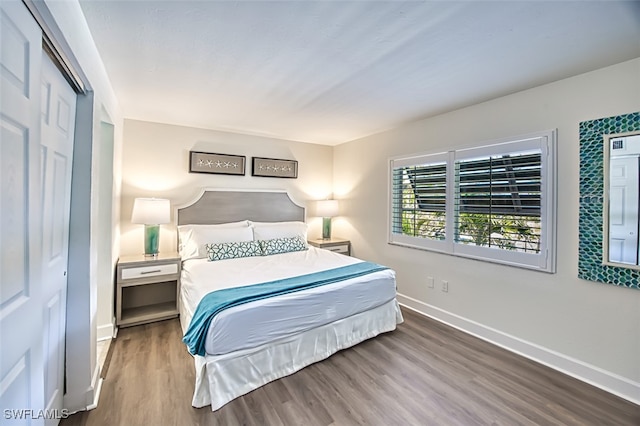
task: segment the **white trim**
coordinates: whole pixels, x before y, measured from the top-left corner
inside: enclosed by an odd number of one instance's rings
[[[93,395],[93,400],[86,408],[82,408],[78,410],[72,411],[69,412],[70,416],[72,414],[78,413],[82,411],[89,411],[98,408],[98,403],[100,400],[100,394],[102,391],[102,383],[105,380],[101,377],[99,377],[95,388],[96,390]]]
[[[532,253],[497,249],[488,247],[469,245],[453,242],[454,249],[452,254],[456,256],[469,258],[478,260],[536,270],[539,271],[552,273],[556,270],[551,270],[547,264],[547,251],[541,242],[541,252],[536,254]]]
[[[115,330],[115,322],[112,318],[112,322],[108,324],[102,325],[97,327],[97,341],[101,341],[108,340],[114,338]]]
[[[96,365],[92,375],[91,383],[91,387],[87,390],[87,408],[93,405],[93,404],[97,405],[97,396],[99,396],[99,389],[98,389],[101,385],[101,380],[102,380],[100,376],[101,372],[101,367],[97,361],[96,357]]]
[[[489,142],[484,145],[480,145],[463,149],[456,149],[452,151],[455,153],[454,161],[462,161],[473,160],[490,156],[502,155],[507,152],[527,152],[527,150],[535,150],[539,149],[545,137],[550,138],[553,130],[532,134],[528,136],[511,138],[500,141]]]
[[[640,383],[631,380],[582,361],[511,335],[460,316],[402,294],[397,294],[397,300],[403,306],[414,311],[517,354],[575,378],[589,384],[634,403],[640,405]]]
[[[390,159],[391,172],[395,168],[414,166],[442,165],[442,164],[446,165],[450,157],[448,152],[441,153],[437,153],[421,155],[395,157]]]
[[[92,376],[92,386],[87,390],[85,394],[86,398],[86,406],[69,412],[69,414],[74,414],[83,411],[88,411],[97,408],[101,391],[103,380],[100,376],[101,369],[100,365],[96,365],[96,368]],[[63,408],[67,408],[66,406]]]
[[[102,385],[104,380],[100,377],[96,386],[96,390],[94,394],[94,398],[93,402],[89,405],[87,406],[86,410],[88,411],[97,408],[101,392]]]
[[[74,89],[76,93],[84,94],[92,89],[88,79],[70,47],[45,1],[22,0],[43,32],[43,39],[46,45],[53,54],[62,74]]]

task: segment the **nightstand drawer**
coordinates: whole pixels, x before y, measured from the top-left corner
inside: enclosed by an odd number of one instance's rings
[[[351,245],[349,240],[338,238],[323,239],[317,238],[319,239],[314,239],[308,240],[308,244],[315,247],[331,251],[336,253],[343,254],[349,256],[351,255]]]
[[[123,268],[121,271],[121,279],[124,280],[134,279],[157,276],[164,275],[172,275],[178,273],[178,266],[175,262],[171,264],[165,264],[161,265],[147,266],[128,268]]]
[[[346,253],[349,251],[349,247],[348,244],[344,244],[342,245],[336,245],[332,246],[324,247],[323,248],[330,251],[341,253]]]

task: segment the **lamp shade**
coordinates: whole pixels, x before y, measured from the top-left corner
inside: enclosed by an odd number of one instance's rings
[[[333,217],[338,215],[339,211],[339,206],[337,200],[319,200],[316,207],[318,217]]]
[[[168,199],[148,198],[135,198],[134,203],[131,222],[137,224],[144,224],[149,225],[154,224],[166,224],[170,222],[170,203]]]

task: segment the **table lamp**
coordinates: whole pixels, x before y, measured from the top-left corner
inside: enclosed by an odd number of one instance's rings
[[[145,229],[144,238],[145,256],[154,257],[158,256],[159,238],[159,224],[166,224],[170,222],[170,203],[168,199],[148,198],[135,198],[134,203],[131,222],[135,224],[145,224]]]
[[[323,218],[322,238],[326,240],[331,239],[331,218],[338,215],[339,211],[338,200],[321,200],[317,202],[317,215]]]

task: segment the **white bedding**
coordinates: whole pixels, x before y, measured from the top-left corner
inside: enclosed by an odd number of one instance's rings
[[[211,409],[215,411],[234,399],[260,387],[272,381],[294,373],[311,364],[325,359],[340,350],[348,348],[382,333],[394,330],[403,320],[397,301],[394,299],[378,307],[305,332],[253,348],[222,355],[195,356],[196,380],[192,406],[200,408],[211,404]]]
[[[378,307],[395,299],[395,272],[389,269],[365,276],[273,298],[252,302],[225,310],[216,316],[211,324],[206,341],[206,352],[211,355],[222,355],[255,347],[292,336]],[[302,275],[356,263],[362,260],[313,247],[306,251],[210,262],[205,259],[191,259],[183,263],[181,282],[181,320],[183,329],[187,327],[198,303],[207,293],[224,288],[260,283],[292,276]]]

